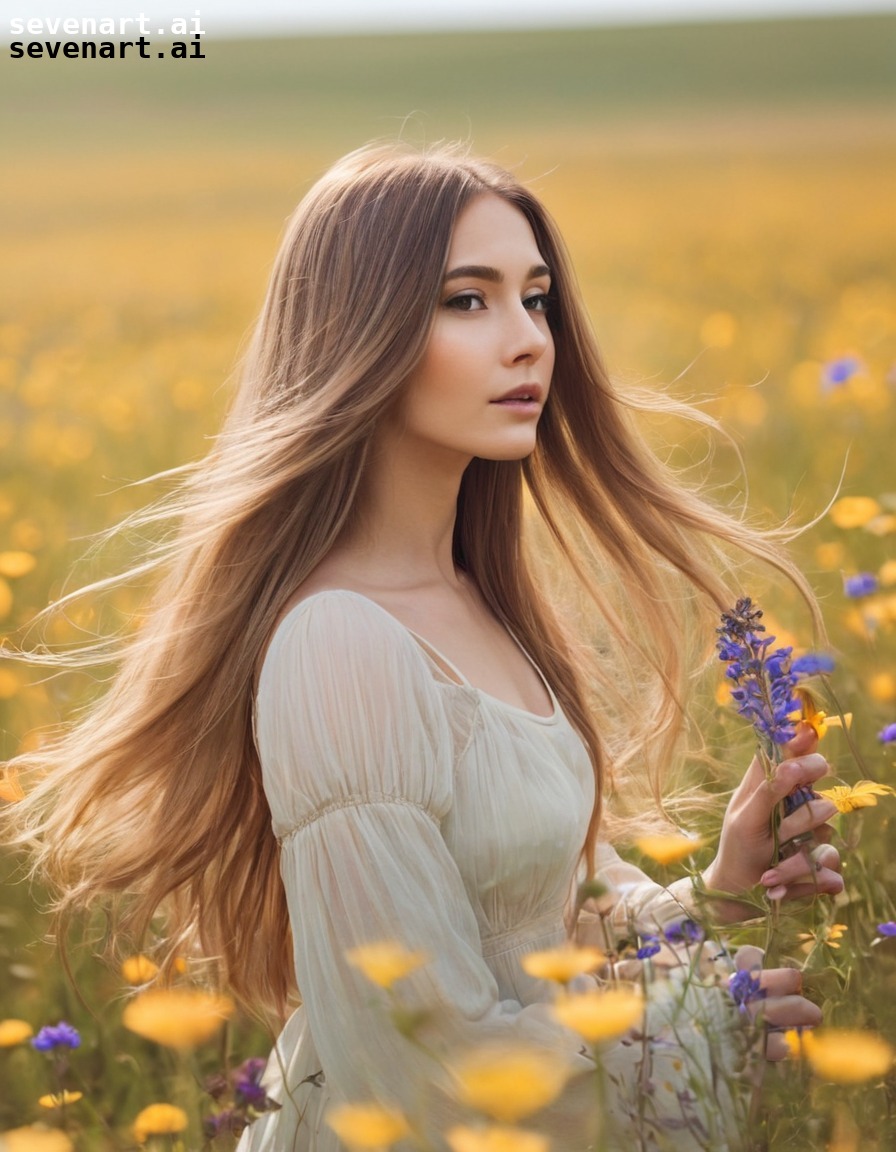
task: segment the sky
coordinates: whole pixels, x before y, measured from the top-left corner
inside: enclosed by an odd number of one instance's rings
[[[201,13],[201,25],[207,34],[298,32],[352,32],[430,29],[463,29],[655,22],[684,20],[820,14],[836,12],[896,12],[896,0],[7,0],[7,31],[9,19],[131,17],[145,12],[152,22],[169,23],[175,17],[192,18],[197,10]]]

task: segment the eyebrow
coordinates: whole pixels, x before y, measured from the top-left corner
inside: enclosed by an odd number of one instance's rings
[[[452,269],[445,274],[445,281],[456,279],[477,279],[500,283],[504,281],[504,274],[498,269],[490,266],[480,265],[466,265]],[[551,275],[548,267],[542,263],[531,267],[528,271],[526,279],[534,279]]]

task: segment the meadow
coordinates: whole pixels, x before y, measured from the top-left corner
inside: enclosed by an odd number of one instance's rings
[[[92,537],[140,505],[156,490],[131,483],[196,458],[205,450],[225,408],[285,218],[316,175],[343,152],[374,137],[461,138],[521,174],[543,197],[567,238],[609,367],[623,382],[668,387],[720,420],[729,437],[713,440],[667,420],[650,430],[662,452],[737,508],[746,500],[758,520],[809,525],[792,547],[823,602],[835,668],[825,710],[852,714],[851,727],[830,730],[823,746],[840,783],[896,785],[893,745],[877,735],[896,722],[896,419],[896,73],[896,17],[854,18],[636,29],[230,41],[208,37],[206,61],[9,61],[0,75],[0,100],[7,109],[0,237],[7,270],[0,287],[0,624],[11,643],[75,643],[138,610],[140,589],[77,607],[36,632],[29,621],[59,594],[124,562],[128,545],[116,543],[84,561]],[[42,1123],[1,1148],[133,1149],[140,1135],[162,1147],[228,1147],[232,1136],[202,1137],[201,1117],[225,1106],[201,1089],[207,1078],[267,1052],[270,1039],[258,1022],[237,1014],[224,1029],[175,1047],[136,1035],[120,1023],[129,981],[100,958],[102,924],[71,952],[73,986],[50,939],[44,896],[19,881],[19,861],[7,854],[0,863],[0,1131]],[[848,883],[834,907],[816,904],[785,918],[783,949],[825,1008],[826,1023],[896,1038],[896,1010],[887,994],[896,976],[896,940],[877,928],[896,920],[895,798],[884,791],[836,820]],[[886,1152],[896,1147],[896,1092],[892,1072],[851,1085],[793,1062],[769,1076],[770,1111],[757,1129],[757,1148]],[[86,675],[49,679],[12,660],[0,662],[0,730],[4,757],[27,745],[97,688]],[[752,736],[732,712],[717,663],[706,676],[704,712],[716,757],[731,769],[710,783],[721,792],[734,785]],[[787,591],[764,581],[746,590],[767,605],[770,630],[801,651],[816,646],[804,608]],[[81,1047],[46,1057],[1,1022],[21,1020],[35,1031],[64,1018],[81,1031]],[[185,1133],[133,1133],[139,1110],[162,1101],[186,1110]],[[79,1101],[40,1106],[37,1098],[66,1089],[84,1093]],[[688,826],[713,838],[719,814],[695,816]],[[647,859],[644,866],[662,879],[681,872]]]

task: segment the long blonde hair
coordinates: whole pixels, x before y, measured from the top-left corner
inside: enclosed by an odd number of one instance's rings
[[[139,937],[164,905],[170,949],[188,941],[220,962],[223,978],[248,1003],[282,1012],[295,992],[287,909],[252,730],[253,677],[267,641],[290,599],[354,519],[377,421],[401,403],[404,384],[423,353],[437,302],[454,221],[470,198],[488,191],[516,206],[527,218],[553,278],[551,320],[557,363],[534,453],[523,461],[472,460],[460,487],[454,542],[455,563],[474,579],[492,612],[510,627],[546,675],[593,761],[597,798],[583,853],[592,860],[608,768],[639,764],[648,775],[670,759],[679,733],[690,661],[684,641],[734,595],[730,556],[745,551],[770,562],[812,597],[773,539],[710,506],[654,456],[635,425],[638,408],[670,407],[669,400],[623,397],[609,382],[558,231],[539,201],[508,172],[445,147],[421,154],[403,146],[377,144],[348,155],[311,189],[288,224],[232,412],[208,457],[190,469],[175,493],[134,519],[142,528],[176,524],[138,570],[160,576],[140,630],[120,645],[118,672],[110,688],[79,720],[15,762],[30,784],[27,797],[4,813],[11,840],[33,851],[36,871],[53,886],[62,912],[113,898],[121,931]],[[553,541],[552,553],[584,597],[592,623],[587,637],[544,591],[544,549],[533,536],[540,530]]]

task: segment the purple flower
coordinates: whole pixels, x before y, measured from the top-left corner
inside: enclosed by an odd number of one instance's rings
[[[822,370],[821,381],[823,390],[828,391],[844,384],[861,371],[862,365],[860,360],[853,356],[842,356],[827,363]]]
[[[657,954],[661,949],[659,938],[655,935],[649,934],[642,936],[642,944],[636,952],[636,958],[639,960],[645,960]]]
[[[727,676],[737,684],[730,693],[740,715],[749,720],[771,754],[774,745],[784,744],[793,738],[796,728],[792,715],[801,712],[801,704],[795,692],[800,673],[793,671],[791,660],[792,648],[769,650],[776,639],[773,635],[761,636],[766,631],[760,620],[762,613],[749,598],[740,598],[732,610],[722,614],[717,643],[719,658],[728,663]]]
[[[878,739],[884,743],[889,743],[896,742],[896,723],[891,723],[883,728],[878,734]]]
[[[830,673],[834,670],[835,662],[831,656],[821,653],[808,653],[793,660],[791,664],[791,670],[798,675],[807,676]]]
[[[850,598],[861,598],[870,595],[876,591],[878,587],[877,577],[870,573],[864,572],[853,576],[845,578],[843,583],[845,595]]]
[[[686,918],[678,922],[674,922],[666,927],[663,934],[667,942],[671,944],[680,943],[699,943],[704,937],[703,929],[698,923],[691,919]]]
[[[748,969],[741,969],[732,976],[729,980],[728,988],[731,995],[740,1012],[746,1013],[749,1004],[756,1000],[765,998],[767,992],[761,988],[758,971],[756,977]]]
[[[785,796],[783,801],[784,815],[789,815],[811,800],[819,798],[819,794],[807,785],[799,785],[792,792]]]
[[[878,933],[883,937],[896,937],[896,920],[877,924]]]
[[[46,1026],[40,1029],[38,1033],[31,1041],[33,1047],[38,1050],[48,1052],[60,1048],[74,1049],[80,1046],[81,1038],[77,1030],[66,1022],[61,1021],[55,1026]]]
[[[266,1067],[266,1059],[256,1057],[248,1059],[234,1071],[234,1088],[238,1104],[249,1105],[263,1105],[267,1098],[265,1089],[261,1084],[261,1079]]]

